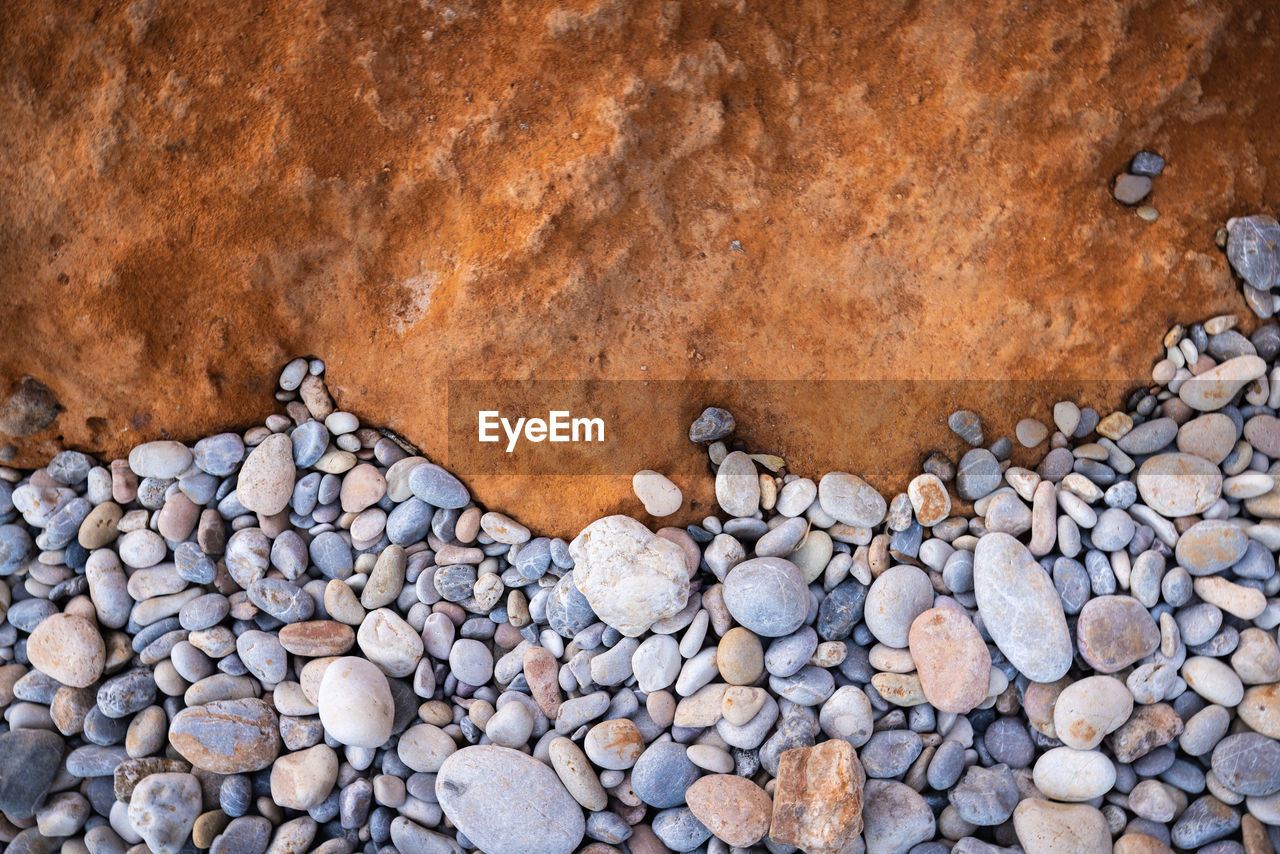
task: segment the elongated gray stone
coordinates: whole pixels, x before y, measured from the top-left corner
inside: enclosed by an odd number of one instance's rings
[[[544,854],[570,854],[582,840],[585,830],[582,810],[550,767],[521,752],[507,748],[486,745],[466,747],[450,755],[443,763],[436,778],[435,791],[441,808],[454,825],[478,847],[489,854],[524,854],[533,850]]]
[[[1036,562],[1026,547],[1009,534],[991,533],[979,539],[974,556],[974,583],[979,613],[988,632],[1006,658],[1024,675],[1036,682],[1052,682],[1066,674],[1072,662],[1072,644],[1060,598],[1049,576]]]

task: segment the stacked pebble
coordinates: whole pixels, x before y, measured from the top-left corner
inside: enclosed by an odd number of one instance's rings
[[[1169,332],[1151,385],[1107,417],[1064,401],[1053,408],[1054,431],[1033,419],[1017,425],[1020,444],[1051,446],[1034,470],[1010,465],[1011,441],[986,442],[976,413],[958,412],[949,422],[968,447],[957,464],[935,452],[905,492],[889,501],[857,475],[833,471],[814,481],[785,471],[781,458],[730,446],[732,417],[712,409],[692,431],[708,445],[722,516],[655,532],[625,515],[598,519],[570,543],[536,536],[513,519],[477,507],[459,479],[333,405],[318,362],[291,361],[279,379],[286,412],[245,433],[145,444],[106,468],[71,450],[29,475],[0,467],[0,813],[7,852],[218,852],[621,852],[704,851],[917,852],[1271,852],[1280,838],[1280,522],[1280,325],[1242,336],[1228,317]],[[654,471],[635,481],[649,511],[668,512],[680,491]]]

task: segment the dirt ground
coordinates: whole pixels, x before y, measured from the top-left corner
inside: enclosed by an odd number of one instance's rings
[[[447,465],[449,379],[771,380],[966,379],[1141,383],[1171,322],[1246,310],[1212,237],[1228,216],[1273,209],[1280,190],[1280,6],[1255,0],[1048,3],[587,0],[583,2],[224,2],[32,0],[0,6],[0,394],[30,374],[52,387],[65,410],[50,428],[17,442],[20,465],[39,464],[62,444],[114,457],[141,440],[246,427],[268,414],[277,370],[295,353],[323,357],[339,405],[392,428]],[[1001,414],[954,382],[919,382],[893,406],[832,399],[837,385],[801,386],[782,403],[758,397],[762,385],[729,384],[717,401],[660,395],[619,433],[651,467],[680,472],[696,518],[708,509],[698,452],[683,437],[690,417],[711,401],[735,410],[753,446],[778,453],[802,473],[872,467],[889,489],[934,446],[960,449],[943,424],[955,405],[974,405],[1005,431],[1025,413],[1047,418],[1053,391],[1037,382],[1003,386]],[[475,496],[542,530],[567,535],[605,511],[639,509],[625,474],[471,475]],[[1161,218],[1148,224],[1109,198],[1109,181],[1144,146],[1168,158],[1151,199]]]

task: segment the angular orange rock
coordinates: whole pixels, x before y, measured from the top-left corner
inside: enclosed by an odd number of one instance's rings
[[[776,843],[796,846],[811,854],[837,854],[848,849],[862,830],[863,789],[865,774],[852,745],[842,739],[833,739],[815,746],[791,749],[780,755],[770,837]]]

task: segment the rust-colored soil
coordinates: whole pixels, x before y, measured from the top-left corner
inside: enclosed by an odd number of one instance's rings
[[[61,443],[114,456],[140,440],[246,426],[268,413],[277,368],[296,352],[323,356],[338,403],[444,457],[448,378],[750,379],[1144,377],[1161,333],[1174,320],[1245,309],[1212,237],[1223,220],[1280,199],[1279,7],[1250,0],[1194,2],[632,2],[220,2],[31,0],[0,5],[0,385],[30,374],[50,385],[66,409],[51,428],[19,442],[19,464],[39,463]],[[902,470],[939,441],[957,447],[940,424],[959,401],[952,385],[904,400],[890,432],[882,411],[832,416],[821,395],[778,412],[763,402],[727,399],[754,440],[811,473],[873,461]],[[567,534],[608,509],[638,510],[627,477],[487,478],[471,479],[478,498],[543,529]],[[1168,157],[1152,198],[1162,217],[1150,225],[1109,199],[1109,180],[1143,146]],[[679,440],[697,400],[629,429],[659,469],[697,453]],[[1047,418],[1047,398],[1031,389],[1014,402]],[[892,442],[868,446],[867,425],[879,426]]]

